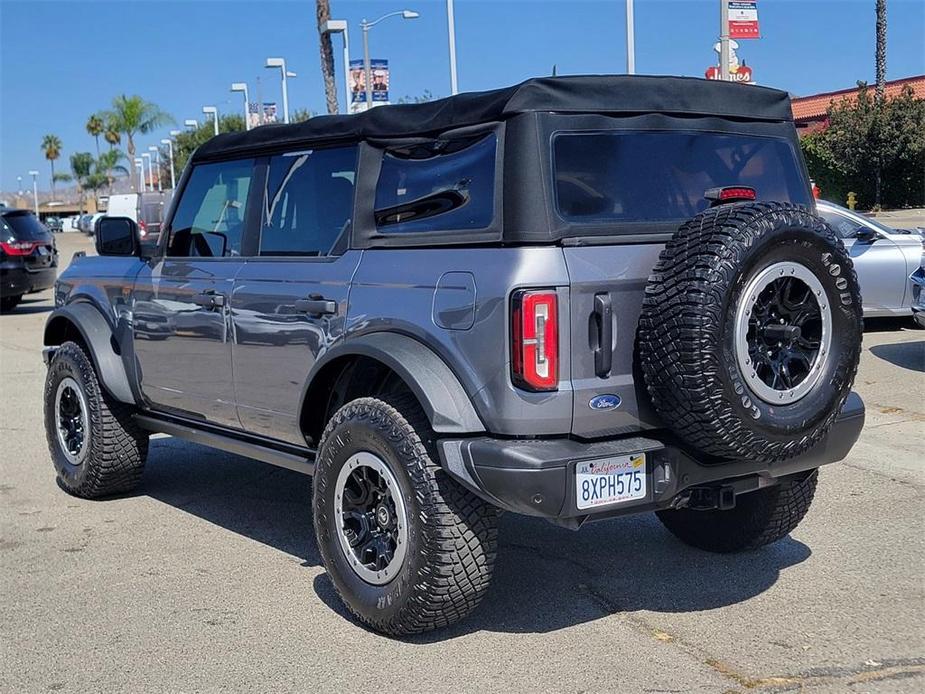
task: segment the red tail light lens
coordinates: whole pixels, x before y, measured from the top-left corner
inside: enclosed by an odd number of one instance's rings
[[[557,391],[559,379],[557,295],[554,290],[521,290],[514,293],[512,304],[512,378],[516,386],[533,391]]]
[[[744,186],[725,186],[727,187],[711,188],[705,192],[704,197],[712,202],[714,206],[720,204],[730,202],[753,200],[758,199],[755,188]]]
[[[32,254],[37,245],[41,245],[41,243],[29,242],[23,242],[11,241],[9,242],[0,242],[0,248],[2,248],[3,252],[11,256],[27,256]]]

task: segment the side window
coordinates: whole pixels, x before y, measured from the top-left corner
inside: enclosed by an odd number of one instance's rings
[[[357,152],[356,146],[300,152],[271,157],[269,166],[262,218],[259,254],[263,256],[321,256],[329,254],[337,241],[349,228],[352,221]]]
[[[426,145],[416,145],[386,151],[383,157],[375,198],[375,215],[377,227],[381,233],[396,234],[435,231],[482,229],[490,226],[493,218],[497,137],[492,134],[474,140],[437,140]]]
[[[247,159],[198,165],[193,169],[173,218],[168,250],[168,256],[207,257],[237,256],[241,254],[241,245],[246,217],[248,193],[254,170],[254,159]]]
[[[835,212],[819,209],[819,214],[825,221],[836,233],[841,239],[849,239],[854,237],[857,232],[863,225],[853,220]]]

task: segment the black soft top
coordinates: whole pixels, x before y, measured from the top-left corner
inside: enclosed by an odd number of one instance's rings
[[[706,116],[770,122],[792,121],[790,101],[787,92],[765,87],[685,77],[611,75],[532,78],[512,87],[481,92],[465,93],[425,103],[383,106],[355,115],[318,116],[302,123],[265,125],[246,132],[225,133],[212,138],[195,152],[194,162],[247,151],[327,142],[398,138],[431,135],[457,128],[501,121],[522,113],[542,112],[613,114],[643,114],[652,113]]]

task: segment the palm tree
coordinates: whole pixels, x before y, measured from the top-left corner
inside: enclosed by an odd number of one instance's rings
[[[101,154],[97,159],[95,166],[96,174],[105,175],[106,183],[111,194],[112,184],[115,179],[112,173],[117,172],[125,174],[129,173],[127,168],[118,163],[126,157],[120,150],[113,148]]]
[[[62,148],[62,142],[56,135],[48,134],[43,137],[41,145],[45,158],[50,161],[51,169],[51,177],[52,199],[55,198],[55,179],[54,161],[60,157]]]
[[[146,134],[163,125],[175,122],[172,117],[157,106],[137,95],[129,96],[123,94],[113,99],[111,110],[105,113],[105,117],[111,120],[117,132],[126,136],[128,158],[131,171],[131,181],[134,190],[135,172],[135,155],[136,151],[134,137],[137,133]]]
[[[121,135],[115,123],[111,118],[107,118],[105,123],[103,135],[111,150],[117,145],[121,143]]]
[[[317,22],[320,40],[321,64],[328,114],[337,114],[338,108],[334,69],[334,58],[330,33],[325,30],[327,22],[330,18],[330,0],[316,0],[316,8]]]
[[[87,178],[91,173],[91,169],[94,161],[91,153],[87,152],[79,152],[71,155],[70,159],[70,163],[73,179],[76,183],[79,197],[79,212],[83,213],[83,204],[84,200],[83,193]]]
[[[886,0],[876,0],[876,30],[875,73],[876,80],[875,93],[875,127],[878,134],[882,131],[884,112],[886,63],[886,31],[887,27],[886,10]],[[882,162],[878,154],[875,170],[875,194],[874,209],[879,210],[881,203],[882,177]]]
[[[104,132],[105,126],[103,119],[97,114],[93,114],[88,119],[85,127],[88,134],[95,138],[97,157],[100,157],[99,140],[99,136]]]
[[[886,0],[876,0],[876,48],[875,59],[876,81],[876,96],[879,101],[883,101],[885,86],[886,60],[886,32],[887,28],[886,7]]]

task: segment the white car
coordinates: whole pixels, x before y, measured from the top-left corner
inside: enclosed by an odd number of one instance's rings
[[[853,261],[859,280],[863,303],[864,318],[900,316],[912,315],[912,288],[909,278],[924,262],[925,242],[920,234],[913,230],[890,228],[873,219],[826,201],[818,200],[817,206],[818,213],[843,241]]]

